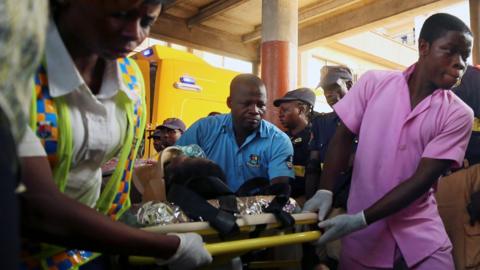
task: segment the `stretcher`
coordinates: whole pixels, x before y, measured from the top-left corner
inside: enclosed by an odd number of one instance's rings
[[[208,239],[209,236],[214,236],[218,233],[205,222],[194,222],[147,227],[142,229],[152,232],[161,234],[172,233],[177,233],[196,232],[203,236],[206,243],[205,247],[215,259],[223,256],[230,257],[238,256],[247,252],[266,248],[310,242],[318,239],[321,234],[319,231],[295,232],[286,232],[279,229],[281,225],[276,219],[273,213],[238,217],[236,222],[241,233],[237,239],[212,243]],[[300,213],[298,214],[292,214],[296,225],[305,225],[314,224],[318,222],[316,213]],[[149,257],[129,256],[129,264],[136,265],[155,264],[154,258]],[[261,236],[254,238],[248,238],[249,234],[257,230],[261,226],[263,231],[277,230],[277,235]]]

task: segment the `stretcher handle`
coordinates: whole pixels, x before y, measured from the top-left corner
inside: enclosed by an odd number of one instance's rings
[[[201,235],[214,235],[219,233],[209,226],[208,222],[189,222],[191,223],[186,223],[163,225],[159,225],[143,228],[144,230],[156,233],[169,233],[173,232],[178,233],[195,232]],[[266,214],[239,217],[236,222],[241,232],[249,232],[255,230],[255,225],[267,224],[267,229],[275,228],[280,226],[276,218],[273,214],[268,213]],[[300,225],[313,224],[318,222],[317,215],[316,213],[299,213],[291,215],[295,220],[295,224]]]
[[[313,241],[318,239],[321,235],[321,231],[310,231],[308,232],[295,233],[275,236],[262,237],[232,241],[223,242],[210,244],[206,244],[205,247],[210,253],[213,256],[222,255],[231,253],[235,253],[252,250],[256,250],[266,248],[278,246],[295,244]]]
[[[313,241],[318,239],[321,235],[321,231],[310,231],[308,232],[304,232],[281,235],[276,236],[260,237],[251,239],[247,239],[231,241],[209,244],[205,244],[205,248],[209,251],[212,256],[215,256],[242,252],[278,246],[295,244]],[[137,265],[154,264],[155,262],[154,258],[150,257],[130,256],[129,259],[130,264]]]

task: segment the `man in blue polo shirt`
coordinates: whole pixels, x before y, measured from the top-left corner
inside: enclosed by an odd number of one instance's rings
[[[292,161],[293,149],[288,136],[272,124],[262,119],[265,112],[267,99],[265,86],[261,79],[251,74],[242,74],[235,77],[230,84],[230,95],[227,100],[227,104],[232,113],[203,118],[194,123],[181,137],[177,142],[178,145],[198,144],[205,152],[208,158],[215,162],[223,169],[227,176],[227,184],[234,192],[247,180],[258,177],[268,178],[272,184],[279,183],[288,183],[289,179],[294,177]]]

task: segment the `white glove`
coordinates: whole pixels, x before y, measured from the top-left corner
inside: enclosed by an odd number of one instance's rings
[[[307,201],[304,205],[302,212],[314,212],[318,210],[318,219],[319,221],[323,221],[328,212],[329,212],[332,205],[333,193],[330,191],[325,189],[321,189],[316,192],[314,196]]]
[[[330,219],[323,221],[318,224],[318,227],[326,229],[324,233],[314,245],[322,246],[331,241],[336,240],[350,233],[367,227],[367,225],[363,211],[362,211],[354,215],[345,214],[336,216]]]
[[[195,233],[185,233],[183,234],[172,234],[180,238],[180,243],[178,248],[174,255],[170,259],[166,260],[157,259],[157,264],[162,265],[168,264],[170,270],[182,270],[195,269],[201,266],[208,264],[212,262],[212,257],[209,252],[205,249],[203,241],[201,236]]]

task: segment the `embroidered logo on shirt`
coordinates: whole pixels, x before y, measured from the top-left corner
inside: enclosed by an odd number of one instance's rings
[[[286,164],[288,169],[292,169],[293,167],[293,156],[291,155],[289,155],[286,160]]]
[[[294,139],[293,143],[295,144],[300,143],[303,141],[302,138],[303,137],[299,137],[295,139]]]
[[[248,166],[253,167],[254,167],[258,168],[260,165],[260,157],[258,155],[252,154],[251,153],[249,161],[247,163]]]

